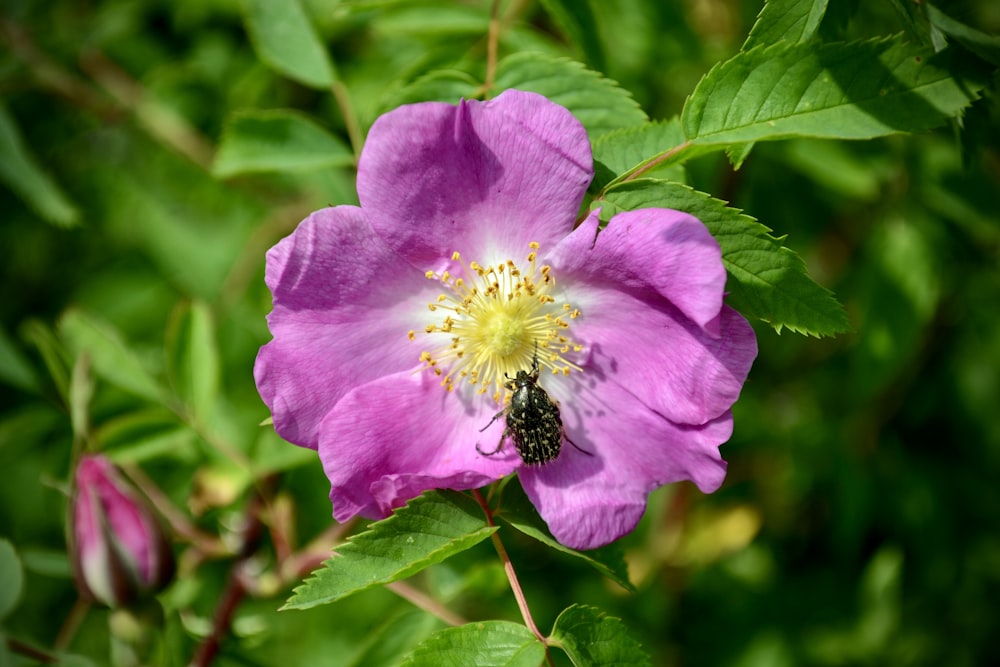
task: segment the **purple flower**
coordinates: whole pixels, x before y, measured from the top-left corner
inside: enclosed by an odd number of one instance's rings
[[[170,581],[174,570],[173,556],[158,519],[123,479],[115,466],[103,455],[83,455],[76,470],[74,494],[71,505],[70,550],[78,587],[83,595],[113,608],[121,607],[160,590]]]
[[[720,487],[726,470],[717,448],[732,434],[731,406],[737,398],[757,351],[753,331],[740,315],[723,304],[725,274],[719,246],[700,221],[676,210],[648,209],[617,214],[599,234],[596,212],[575,227],[582,200],[594,171],[586,131],[567,110],[536,94],[511,90],[488,102],[424,103],[401,107],[380,117],[372,127],[359,163],[357,183],[361,207],[340,206],[315,212],[267,254],[266,279],[275,303],[267,321],[274,338],[258,354],[254,377],[279,434],[293,443],[317,449],[331,483],[334,515],[340,521],[359,515],[377,519],[429,488],[471,489],[517,471],[526,492],[559,541],[575,549],[601,546],[632,530],[644,512],[648,492],[672,481],[691,480],[707,493]],[[509,441],[492,456],[505,431],[505,419],[490,420],[510,402],[509,377],[530,369],[536,346],[542,372],[537,384],[558,404],[566,439],[557,458],[542,465],[525,465]]]

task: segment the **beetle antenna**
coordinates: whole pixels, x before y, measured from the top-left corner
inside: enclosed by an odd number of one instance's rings
[[[576,449],[582,453],[588,456],[593,456],[593,454],[583,449],[577,445],[564,434],[563,433],[563,438]]]

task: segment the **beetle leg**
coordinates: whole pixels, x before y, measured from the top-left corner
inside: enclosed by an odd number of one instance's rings
[[[501,436],[497,446],[493,451],[489,452],[484,452],[477,441],[476,448],[477,452],[484,456],[491,456],[496,454],[500,452],[503,446],[505,439],[509,436],[508,429],[505,429]],[[494,421],[495,421],[497,417],[494,417]],[[492,421],[489,423],[492,424]]]
[[[483,432],[489,428],[496,420],[505,414],[506,410],[501,410],[500,412],[496,413],[488,424],[482,428],[479,432]]]
[[[583,449],[577,445],[570,439],[566,435],[563,430],[562,436],[564,440],[570,444],[576,449],[582,453],[588,456],[593,456],[593,454]]]

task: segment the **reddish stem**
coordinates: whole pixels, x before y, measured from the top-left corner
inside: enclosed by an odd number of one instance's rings
[[[500,539],[497,531],[490,535],[495,548],[500,558],[515,598],[526,626],[539,640],[546,648],[546,660],[548,664],[553,665],[551,658],[548,652],[548,645],[546,639],[539,630],[532,617],[522,588],[508,554]],[[473,490],[473,495],[484,511],[489,526],[495,526],[491,509],[479,490]]]
[[[236,561],[231,570],[227,584],[216,610],[210,634],[198,647],[194,656],[189,664],[190,667],[206,667],[211,664],[218,652],[222,642],[229,633],[236,610],[250,589],[245,580],[249,575],[245,572],[259,547],[265,529],[260,516],[266,502],[261,491],[261,486],[269,491],[276,478],[269,478],[262,481],[257,491],[250,500],[246,513],[246,525],[243,531]]]

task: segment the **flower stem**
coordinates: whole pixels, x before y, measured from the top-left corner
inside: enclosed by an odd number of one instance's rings
[[[622,181],[634,180],[640,177],[645,173],[655,168],[664,162],[678,154],[686,150],[692,145],[690,141],[686,141],[660,154],[653,160],[639,168],[636,169],[623,178]]]
[[[504,566],[504,569],[526,626],[546,647],[546,660],[549,665],[553,664],[548,653],[548,645],[546,639],[539,630],[532,617],[524,594],[509,556],[499,536],[498,532],[494,532],[491,536],[494,546]],[[495,526],[492,514],[488,504],[479,490],[473,490],[474,497],[483,509],[486,516],[488,525]]]
[[[18,654],[29,658],[37,663],[44,664],[57,664],[62,661],[59,657],[14,638],[8,637],[6,641],[7,650],[11,653]]]
[[[433,615],[450,626],[460,626],[469,623],[466,619],[453,612],[438,601],[414,587],[403,581],[395,581],[386,585],[387,589],[424,611]]]
[[[693,145],[689,140],[659,154],[650,162],[618,176],[604,186],[593,198],[593,202],[604,201],[605,195],[610,188],[619,184],[641,178],[645,174],[681,153],[690,149]],[[592,211],[583,210],[575,223],[580,224]]]
[[[245,562],[239,560],[231,572],[229,579],[216,608],[210,633],[197,648],[194,656],[188,667],[206,667],[211,664],[218,652],[224,639],[230,630],[237,608],[246,595],[247,591],[239,570]]]
[[[498,45],[500,28],[499,13],[500,0],[495,0],[492,4],[488,30],[486,72],[484,86],[488,97],[494,82],[497,59]]]
[[[251,498],[245,513],[245,522],[240,539],[240,544],[236,550],[237,558],[230,571],[228,581],[216,608],[211,631],[197,648],[188,667],[208,667],[217,655],[223,641],[230,631],[238,607],[250,591],[249,583],[252,579],[250,565],[261,542],[265,529],[261,516],[266,499],[262,490],[258,489]],[[275,482],[273,478],[267,481],[269,486]]]
[[[167,522],[176,535],[191,542],[204,554],[216,557],[226,556],[231,553],[229,549],[220,538],[202,531],[182,512],[175,507],[167,495],[137,466],[133,464],[125,464],[120,467],[127,477],[141,490]]]
[[[361,150],[364,140],[349,93],[345,85],[339,81],[335,81],[331,88],[331,92],[340,111],[356,162]]]
[[[186,157],[199,166],[207,170],[211,167],[214,151],[212,144],[183,116],[171,108],[156,101],[141,83],[132,77],[118,64],[100,51],[93,49],[82,52],[79,61],[81,67],[95,83],[123,107],[133,114],[140,125],[155,139],[167,147]]]
[[[57,651],[64,651],[70,646],[84,619],[91,607],[91,603],[79,597],[64,621],[56,637],[53,648]]]

